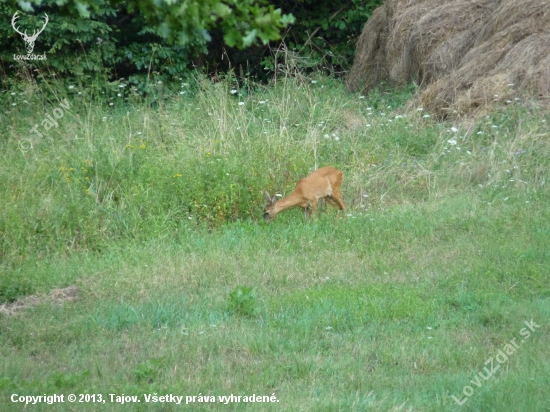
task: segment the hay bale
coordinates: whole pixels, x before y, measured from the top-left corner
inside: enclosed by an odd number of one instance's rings
[[[421,89],[410,105],[423,107],[439,118],[480,115],[497,102],[505,101],[522,91],[537,99],[547,99],[550,95],[550,10],[548,0],[427,0],[414,2],[402,0],[388,0],[373,15],[367,23],[359,40],[354,64],[346,80],[348,88],[352,91],[367,91],[383,81],[392,81],[402,85],[416,80]]]
[[[356,50],[356,55],[364,56],[364,58],[356,58],[347,79],[347,84],[349,88],[355,91],[362,89],[370,89],[388,77],[386,58],[384,50],[387,44],[387,38],[389,33],[387,23],[390,18],[388,15],[387,7],[381,6],[372,15],[368,21],[368,31],[370,35],[364,35],[366,28],[359,38]]]

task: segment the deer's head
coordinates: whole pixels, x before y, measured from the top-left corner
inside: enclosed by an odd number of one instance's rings
[[[12,26],[16,32],[21,35],[26,44],[26,49],[28,54],[31,54],[34,48],[35,42],[39,34],[43,31],[47,24],[49,20],[48,16],[45,12],[44,17],[45,21],[41,29],[37,31],[34,31],[32,35],[28,35],[26,30],[22,33],[16,26],[15,24],[18,17],[18,11],[16,11],[12,18]]]
[[[278,200],[276,196],[271,197],[267,191],[264,192],[264,197],[266,201],[266,205],[264,209],[264,219],[268,222],[269,222],[273,219],[275,215],[274,210],[274,206],[277,201]]]

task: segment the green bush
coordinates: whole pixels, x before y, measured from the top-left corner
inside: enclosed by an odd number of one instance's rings
[[[154,29],[147,26],[145,17],[138,12],[128,13],[123,5],[114,6],[107,0],[96,1],[88,19],[59,9],[56,5],[45,2],[33,15],[20,11],[17,25],[22,30],[34,30],[42,23],[44,13],[48,14],[49,22],[36,41],[33,54],[46,54],[47,60],[28,63],[14,60],[13,54],[25,54],[24,42],[11,25],[12,16],[17,9],[5,3],[0,6],[0,72],[3,90],[25,91],[28,87],[28,81],[36,81],[40,87],[33,87],[33,93],[44,94],[50,98],[64,92],[58,88],[62,87],[70,94],[84,93],[90,98],[99,97],[104,98],[115,97],[120,94],[128,98],[131,94],[145,95],[158,94],[159,86],[171,82],[178,83],[188,73],[193,59],[205,51],[206,40],[200,35],[190,39],[186,46],[171,45],[156,34]]]

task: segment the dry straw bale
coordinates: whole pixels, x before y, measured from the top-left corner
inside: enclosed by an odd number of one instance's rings
[[[402,85],[416,80],[422,88],[412,105],[421,106],[441,118],[483,114],[495,102],[509,99],[520,91],[538,99],[548,99],[550,95],[550,4],[548,0],[426,0],[422,1],[402,0],[388,0],[373,15],[367,23],[359,40],[356,52],[356,59],[347,79],[348,88],[353,91],[367,91],[383,81],[394,81]]]

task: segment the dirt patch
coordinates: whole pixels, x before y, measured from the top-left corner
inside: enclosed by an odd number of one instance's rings
[[[23,297],[14,302],[0,305],[0,315],[13,315],[25,310],[43,303],[49,302],[54,305],[60,305],[67,301],[72,302],[77,301],[79,293],[79,288],[75,285],[64,288],[51,290],[48,295],[38,296],[40,295],[32,295]]]
[[[348,88],[352,91],[367,91],[379,85],[381,81],[393,81],[403,85],[416,81],[420,86],[420,91],[410,104],[415,107],[422,107],[440,119],[484,115],[493,104],[507,104],[520,95],[548,104],[550,97],[550,9],[548,0],[427,0],[387,0],[369,19],[359,39],[354,64],[346,80]]]

